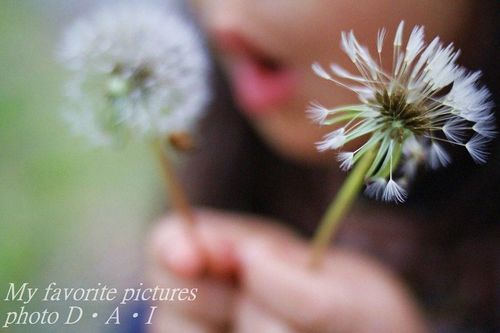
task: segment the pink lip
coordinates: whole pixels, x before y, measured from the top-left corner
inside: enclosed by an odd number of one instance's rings
[[[267,114],[277,109],[275,107],[281,105],[290,99],[295,93],[297,82],[297,75],[292,69],[275,62],[269,57],[235,33],[219,31],[215,33],[217,45],[221,50],[231,55],[231,63],[229,67],[231,80],[236,100],[243,112],[253,116],[259,116]]]

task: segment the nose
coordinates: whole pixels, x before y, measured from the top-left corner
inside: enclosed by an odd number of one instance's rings
[[[196,15],[197,15],[202,25],[210,36],[217,36],[224,32],[241,30],[245,23],[249,18],[248,9],[245,9],[244,0],[194,0],[190,2],[194,5]],[[227,36],[222,36],[225,40]]]

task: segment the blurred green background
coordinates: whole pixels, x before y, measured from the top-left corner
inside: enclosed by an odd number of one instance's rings
[[[0,321],[5,320],[6,310],[19,308],[22,304],[4,302],[9,282],[28,282],[43,289],[52,280],[62,287],[91,287],[100,282],[120,288],[144,281],[142,270],[144,239],[150,224],[163,210],[165,198],[161,186],[160,175],[149,147],[136,143],[117,150],[93,149],[82,139],[73,137],[62,119],[61,112],[63,97],[64,72],[55,57],[56,47],[65,27],[81,9],[93,5],[92,1],[20,0],[0,0]],[[48,326],[21,326],[7,329],[6,332],[52,332],[61,330]],[[102,329],[76,324],[70,331],[94,332]],[[38,304],[28,304],[27,309],[40,310]]]

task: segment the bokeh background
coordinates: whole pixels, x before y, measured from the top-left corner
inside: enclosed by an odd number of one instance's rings
[[[146,144],[134,143],[119,149],[92,149],[84,140],[71,135],[61,116],[65,72],[56,59],[56,48],[65,28],[75,17],[104,1],[50,0],[0,0],[0,321],[4,322],[6,312],[19,309],[23,304],[4,301],[9,283],[29,283],[41,289],[54,280],[61,287],[95,287],[99,282],[116,288],[133,287],[146,279],[143,270],[144,241],[149,227],[164,211],[166,199],[162,186],[161,174],[150,148]],[[101,321],[93,320],[67,329],[72,332],[84,332],[117,331],[112,328],[105,328]],[[0,327],[0,332],[48,332],[61,331],[56,326],[14,326],[6,330]],[[27,311],[66,309],[69,304],[42,304],[32,303],[25,306]],[[87,311],[106,311],[112,304],[86,304]]]

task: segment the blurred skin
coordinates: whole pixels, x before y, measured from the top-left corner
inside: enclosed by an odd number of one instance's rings
[[[197,223],[194,229],[187,228],[183,220],[176,216],[169,216],[159,223],[152,234],[150,257],[154,284],[164,288],[198,288],[197,299],[193,302],[172,302],[160,304],[154,322],[153,332],[236,332],[240,333],[309,332],[365,332],[408,333],[425,332],[424,324],[416,307],[400,282],[383,267],[372,260],[358,255],[337,249],[329,253],[320,269],[313,270],[307,265],[309,252],[307,244],[273,221],[253,216],[245,216],[206,210],[197,212]]]
[[[249,119],[265,140],[278,153],[300,161],[331,161],[332,154],[318,154],[314,144],[333,128],[322,128],[310,122],[304,112],[311,101],[317,101],[328,108],[358,102],[357,97],[345,89],[318,77],[311,71],[311,64],[316,61],[326,66],[334,62],[354,72],[355,68],[340,47],[340,32],[353,29],[360,43],[367,45],[374,54],[377,30],[385,26],[388,30],[383,53],[384,64],[390,65],[392,58],[392,43],[397,25],[403,18],[406,23],[406,38],[415,24],[425,25],[427,42],[438,34],[443,41],[459,43],[466,27],[470,26],[468,14],[474,2],[469,0],[386,0],[382,1],[366,0],[350,1],[345,0],[191,0],[195,13],[213,45],[217,58],[221,63],[234,87],[238,59],[243,55],[234,48],[227,49],[219,36],[231,32],[246,40],[259,54],[274,61],[295,73],[297,77],[297,87],[291,95],[278,102],[260,106],[259,115],[248,115]],[[236,102],[246,111],[245,104],[236,93]]]
[[[198,224],[191,230],[186,230],[175,216],[168,217],[152,232],[150,264],[154,283],[169,287],[199,287],[198,301],[163,305],[154,325],[157,332],[425,332],[424,320],[405,288],[388,270],[371,259],[336,249],[328,254],[320,270],[310,270],[306,264],[309,253],[308,243],[266,219],[209,211],[199,211]],[[241,110],[265,141],[279,154],[296,161],[318,164],[331,163],[333,154],[319,154],[313,145],[332,129],[313,125],[303,112],[311,101],[318,101],[327,107],[358,102],[355,95],[312,74],[311,65],[315,60],[325,65],[335,62],[352,71],[353,67],[339,46],[340,32],[353,29],[359,41],[374,51],[377,30],[384,26],[388,28],[383,57],[389,65],[392,58],[392,41],[396,27],[402,18],[406,21],[406,38],[412,26],[419,24],[425,25],[427,42],[438,34],[445,42],[455,41],[460,47],[460,37],[466,35],[465,27],[469,26],[472,1],[462,0],[357,0],[191,0],[194,11],[212,44],[216,55],[227,75]],[[290,89],[280,89],[276,82],[289,85]],[[261,88],[246,81],[264,83]]]

